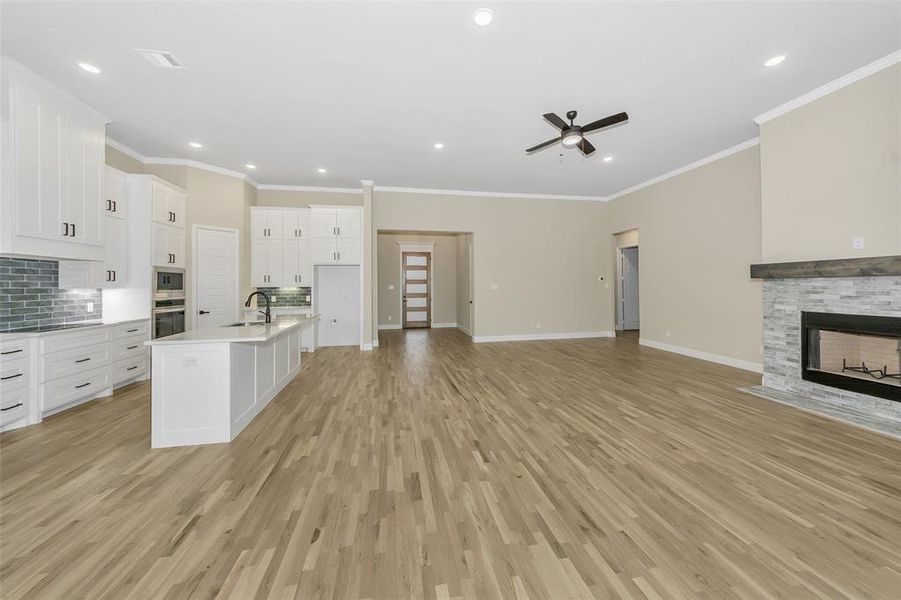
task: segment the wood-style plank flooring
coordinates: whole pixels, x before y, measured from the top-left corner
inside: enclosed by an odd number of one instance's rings
[[[254,598],[553,598],[900,598],[901,586],[901,442],[737,391],[760,380],[752,374],[639,346],[632,339],[473,344],[456,330],[383,332],[382,347],[368,354],[349,348],[320,350],[305,359],[303,371],[231,445],[150,450],[149,385],[142,383],[45,421],[41,426],[0,435],[0,597],[5,599]]]

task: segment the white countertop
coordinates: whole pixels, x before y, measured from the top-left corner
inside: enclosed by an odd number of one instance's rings
[[[135,322],[148,321],[149,317],[117,320],[91,321],[66,323],[66,325],[79,325],[74,327],[37,332],[24,332],[13,330],[0,332],[1,339],[8,339],[43,336],[64,334],[68,333],[92,330],[93,329]]]
[[[307,317],[300,317],[278,318],[267,324],[260,320],[258,325],[243,327],[231,327],[225,326],[198,328],[181,333],[145,342],[148,346],[183,344],[214,343],[243,343],[266,342],[292,331],[312,325],[320,316],[316,315]]]

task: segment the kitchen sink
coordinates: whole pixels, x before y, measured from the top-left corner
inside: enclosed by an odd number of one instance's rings
[[[238,322],[223,326],[226,327],[246,327],[260,325],[265,325],[266,323],[262,321],[241,321],[243,322]]]

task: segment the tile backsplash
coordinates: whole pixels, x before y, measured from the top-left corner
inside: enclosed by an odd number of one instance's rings
[[[0,257],[0,333],[27,327],[102,319],[102,295],[100,289],[62,290],[58,288],[58,265],[57,261]],[[93,311],[88,313],[88,306],[93,303]]]
[[[311,287],[299,287],[295,288],[257,288],[257,291],[264,292],[274,299],[271,304],[272,307],[297,307],[295,306],[307,307],[311,305]],[[258,298],[257,305],[262,307],[265,303],[262,300]]]

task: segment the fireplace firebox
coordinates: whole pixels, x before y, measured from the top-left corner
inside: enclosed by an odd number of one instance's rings
[[[801,312],[801,362],[803,379],[824,385],[901,402],[901,318],[895,317],[808,312]]]

